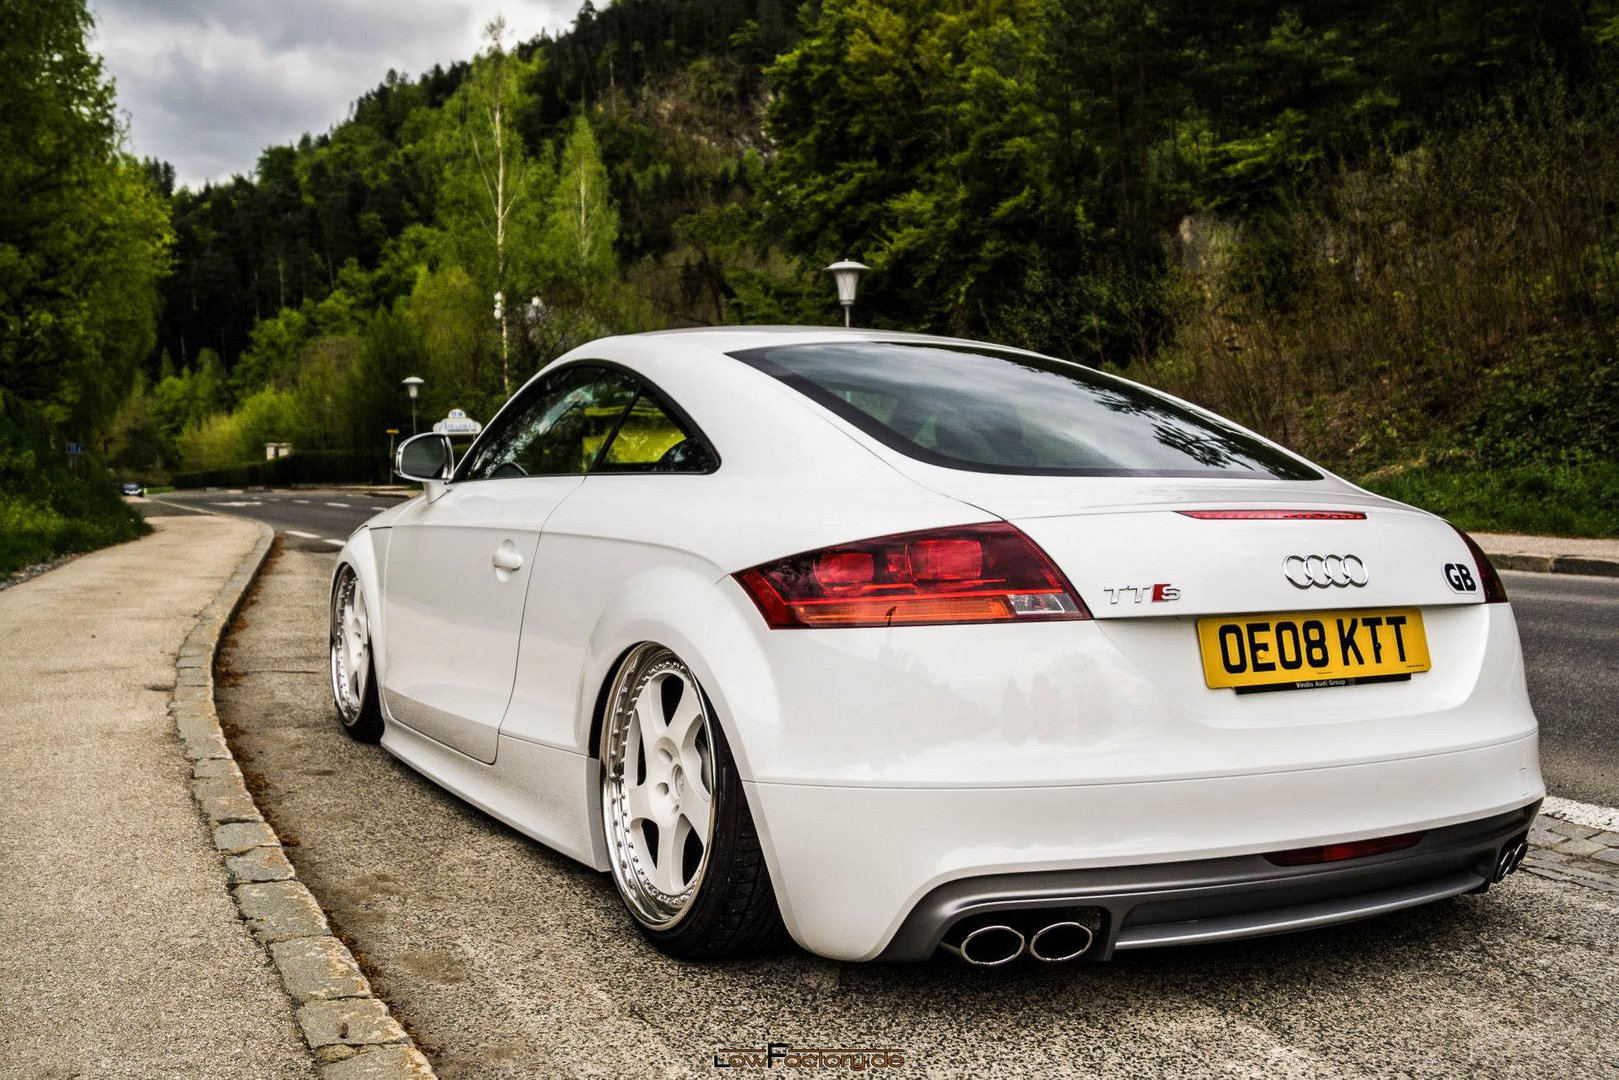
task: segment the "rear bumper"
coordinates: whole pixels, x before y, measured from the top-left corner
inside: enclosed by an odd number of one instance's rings
[[[1544,791],[1532,736],[1448,753],[1352,765],[1173,781],[1026,787],[904,788],[745,783],[785,920],[796,941],[813,952],[846,961],[928,954],[944,913],[956,919],[986,903],[1020,905],[1019,888],[1118,892],[1120,897],[1103,954],[1139,939],[1122,931],[1134,926],[1215,917],[1221,911],[1173,908],[1177,896],[1156,894],[1181,887],[1225,889],[1231,896],[1285,888],[1272,907],[1299,907],[1333,895],[1314,896],[1305,885],[1325,882],[1320,866],[1282,870],[1258,858],[1262,853],[1423,830],[1433,834],[1415,849],[1353,862],[1339,881],[1351,884],[1360,871],[1445,851],[1428,880],[1466,871],[1498,838],[1493,832],[1454,853],[1444,830],[1515,812],[1528,820]],[[1417,878],[1371,880],[1362,893],[1416,885]],[[1469,891],[1483,879],[1452,879],[1453,892]],[[1158,900],[1172,907],[1143,909],[1132,923],[1126,916]],[[1184,876],[1212,868],[1215,880]]]
[[[1212,942],[1298,931],[1380,915],[1459,894],[1485,891],[1503,868],[1503,857],[1524,842],[1539,805],[1539,800],[1518,810],[1427,832],[1417,845],[1404,851],[1332,864],[1280,867],[1257,855],[1136,867],[984,876],[957,880],[932,890],[913,908],[878,960],[922,960],[931,956],[950,927],[959,921],[988,915],[1015,920],[1030,912],[1071,914],[1100,927],[1086,960],[1108,960],[1115,951]]]

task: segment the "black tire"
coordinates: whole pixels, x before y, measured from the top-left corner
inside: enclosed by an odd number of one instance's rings
[[[679,959],[695,961],[717,960],[779,951],[789,941],[769,875],[762,847],[726,737],[707,697],[698,687],[707,714],[709,739],[713,755],[713,827],[702,876],[678,918],[659,926],[639,915],[618,872],[611,875],[632,920],[645,939],[660,951]],[[654,656],[674,656],[655,646],[644,646],[627,657],[614,684],[621,682],[626,669],[655,649]],[[603,799],[607,798],[606,738],[602,755]],[[614,844],[609,826],[609,848]],[[604,737],[611,725],[604,722]],[[607,708],[615,706],[611,696]]]
[[[363,621],[365,601],[358,579],[351,568],[345,565],[336,576],[329,604],[329,661],[334,710],[341,726],[350,737],[362,743],[377,743],[384,732],[369,638],[368,622]],[[340,656],[340,636],[343,605],[357,598],[362,618],[364,644],[362,662],[364,666],[363,688],[357,696],[352,693],[352,679],[347,677],[346,665],[353,654],[352,650]],[[353,697],[358,697],[359,703],[357,709],[353,704]]]
[[[368,744],[374,744],[379,742],[384,732],[384,724],[380,709],[375,678],[374,661],[367,660],[369,667],[366,692],[359,717],[352,723],[348,722],[339,710],[338,715],[343,730],[355,741]]]

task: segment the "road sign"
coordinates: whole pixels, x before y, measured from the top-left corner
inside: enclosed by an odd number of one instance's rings
[[[400,433],[400,429],[395,429],[391,428],[385,430],[385,433],[391,436],[395,436]]]
[[[83,443],[67,443],[67,453],[74,455],[82,454],[85,452]]]
[[[451,409],[445,419],[437,422],[433,426],[433,432],[449,435],[475,435],[482,431],[481,423],[468,417],[463,409]]]

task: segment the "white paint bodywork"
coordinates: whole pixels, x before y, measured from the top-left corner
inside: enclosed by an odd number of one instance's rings
[[[571,857],[605,870],[592,732],[601,693],[619,659],[638,642],[659,641],[685,660],[709,694],[736,757],[786,923],[800,945],[827,956],[857,960],[877,956],[916,900],[943,881],[989,873],[1152,863],[1258,852],[1442,826],[1529,804],[1544,794],[1512,610],[1448,591],[1440,567],[1471,556],[1445,523],[1329,476],[1316,482],[1022,477],[960,472],[918,462],[875,442],[780,382],[723,354],[760,345],[899,335],[824,330],[739,328],[606,338],[557,361],[608,360],[642,375],[688,412],[723,462],[709,475],[639,474],[517,478],[450,485],[433,504],[419,498],[375,517],[341,551],[366,590],[389,751],[474,804]],[[884,534],[1005,519],[1014,522],[1057,561],[1097,618],[1088,622],[771,631],[731,574],[784,555]],[[1399,605],[1422,608],[1434,669],[1405,682],[1241,697],[1204,686],[1194,627],[1196,614]],[[1279,573],[1288,553],[1354,550],[1373,570],[1368,587],[1302,596]],[[1366,521],[1197,521],[1172,510],[1282,506],[1363,509]],[[1172,605],[1108,604],[1106,588],[1174,581],[1183,598]],[[523,557],[520,571],[498,571],[490,560],[503,546]]]

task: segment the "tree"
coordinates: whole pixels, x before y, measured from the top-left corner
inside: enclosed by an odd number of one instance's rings
[[[92,21],[82,0],[36,0],[0,8],[0,213],[0,383],[40,412],[56,431],[89,440],[107,424],[127,393],[137,365],[155,343],[156,283],[167,267],[168,209],[149,183],[146,169],[123,150],[112,87],[85,41]]]
[[[618,231],[618,215],[609,194],[607,172],[588,119],[581,113],[576,118],[562,149],[555,199],[546,225],[544,248],[549,266],[567,298],[587,308],[600,307],[617,278],[617,261],[614,249]]]
[[[472,76],[446,107],[435,151],[444,173],[439,189],[439,218],[452,251],[485,287],[486,301],[493,306],[496,292],[510,298],[533,279],[530,253],[535,249],[550,179],[544,162],[530,156],[516,128],[516,117],[527,99],[522,87],[526,64],[507,48],[505,20],[496,17],[484,30],[488,46],[474,63]],[[510,364],[511,303],[499,311],[501,387],[508,395],[512,388]]]
[[[865,287],[867,307],[903,325],[966,331],[980,324],[982,309],[1013,288],[1031,251],[1052,237],[1047,186],[1051,121],[1035,100],[1034,86],[1044,55],[1036,32],[1039,0],[826,0],[812,31],[768,71],[779,93],[767,112],[768,129],[779,148],[773,171],[772,221],[791,249],[819,262],[852,256],[870,263],[879,271]]]

